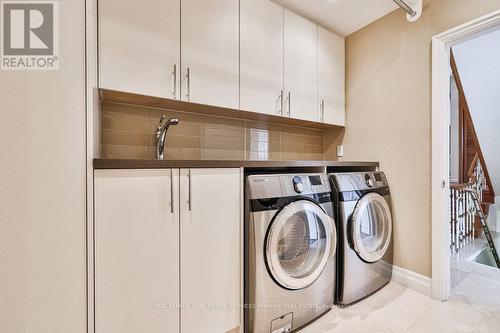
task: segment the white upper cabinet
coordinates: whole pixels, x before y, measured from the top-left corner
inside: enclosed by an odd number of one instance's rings
[[[99,86],[103,88],[168,98],[179,97],[180,61],[180,0],[145,0],[141,1],[99,0]]]
[[[181,33],[182,83],[182,100],[212,105],[239,109],[239,0],[181,0]]]
[[[178,192],[179,170],[95,170],[95,333],[119,332],[124,333],[146,332],[151,333],[179,332],[179,310],[168,305],[179,303],[179,202],[176,198]]]
[[[318,26],[311,22],[285,9],[284,20],[284,70],[285,104],[284,108],[285,114],[293,118],[316,121],[319,121],[318,92],[318,51],[317,42]]]
[[[320,121],[331,124],[345,126],[345,40],[319,26],[318,35],[318,96],[320,108]]]
[[[283,70],[283,18],[284,12],[283,8],[268,0],[240,0],[240,7],[240,62],[240,107],[244,110],[270,114],[280,115],[282,110]]]
[[[318,121],[341,126],[345,125],[344,102],[345,60],[344,39],[289,11],[268,0],[153,0],[135,1],[99,0],[99,87],[109,89],[230,108],[288,117],[310,121]]]
[[[181,310],[181,325],[183,333],[193,333],[202,332],[207,333],[240,332],[241,324],[240,311],[236,305],[242,303],[242,240],[242,180],[240,169],[181,169],[180,174],[181,236],[181,299],[184,304],[202,304],[210,307],[206,309],[187,308]],[[222,304],[222,308],[215,307]]]

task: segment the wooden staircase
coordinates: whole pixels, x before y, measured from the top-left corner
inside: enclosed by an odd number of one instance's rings
[[[480,200],[480,204],[483,214],[487,217],[491,205],[495,203],[495,195],[491,180],[479,142],[463,88],[458,70],[453,53],[451,51],[451,60],[450,62],[453,76],[457,85],[459,98],[459,183],[470,183],[477,180],[473,178],[479,162],[484,178],[482,185],[481,193],[478,193]],[[479,217],[476,216],[474,223],[474,237],[478,237],[482,234],[482,229]]]

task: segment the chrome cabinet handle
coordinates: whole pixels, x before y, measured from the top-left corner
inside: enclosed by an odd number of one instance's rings
[[[177,98],[177,88],[176,90],[177,84],[176,85],[177,79],[177,67],[175,63],[173,69],[172,73],[173,79],[173,83],[172,98],[175,99]]]
[[[285,91],[281,90],[279,95],[278,97],[278,101],[277,112],[281,117],[283,114],[283,96],[284,92]]]
[[[189,67],[187,68],[186,79],[187,84],[186,99],[188,101],[190,101],[190,69]]]
[[[192,208],[192,202],[191,185],[191,169],[188,169],[188,202],[188,208],[190,212]]]
[[[287,116],[290,117],[291,117],[291,93],[289,90],[287,98],[287,103],[285,104],[288,104],[287,112]]]
[[[171,211],[172,215],[174,212],[174,199],[173,182],[173,172],[171,168],[170,171],[170,186],[171,202],[170,200]]]
[[[320,121],[324,122],[325,120],[325,101],[323,100],[321,101],[320,112],[321,112],[320,117]]]
[[[287,95],[286,93],[286,97],[284,97],[283,109],[285,112],[285,116],[289,116],[289,95],[290,97],[289,92]]]

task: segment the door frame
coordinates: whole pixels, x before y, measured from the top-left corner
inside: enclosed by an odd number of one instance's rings
[[[450,255],[449,251],[450,239],[450,229],[445,221],[450,221],[449,202],[449,156],[448,152],[449,140],[450,110],[450,102],[449,98],[450,90],[450,50],[452,46],[469,39],[488,32],[500,26],[500,9],[493,12],[434,36],[432,40],[432,109],[431,113],[432,123],[432,175],[431,179],[432,217],[432,297],[441,301],[448,299],[451,293],[450,270]]]

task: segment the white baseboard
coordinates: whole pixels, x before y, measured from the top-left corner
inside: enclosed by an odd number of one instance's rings
[[[392,281],[396,283],[421,293],[430,297],[431,295],[431,278],[427,277],[406,269],[397,266],[393,266],[392,277]]]

